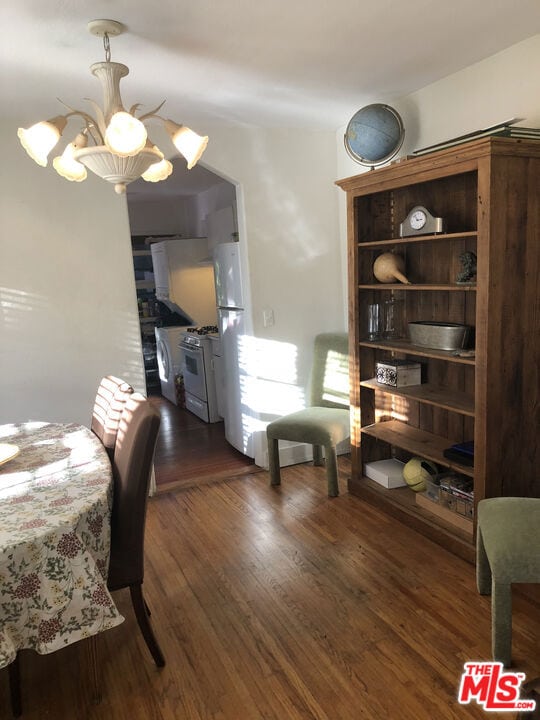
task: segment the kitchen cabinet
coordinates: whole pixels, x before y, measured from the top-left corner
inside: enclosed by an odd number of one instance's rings
[[[481,498],[508,495],[540,497],[538,443],[539,348],[538,273],[540,246],[540,142],[503,138],[486,138],[416,158],[412,158],[336,182],[347,194],[351,410],[351,461],[350,493],[362,497],[469,560],[474,558],[475,521],[455,523],[451,510],[422,500],[409,487],[386,489],[364,476],[364,463],[395,457],[403,462],[416,455],[436,463],[441,470],[452,470],[473,481],[475,505]],[[402,310],[401,327],[414,320],[467,324],[475,329],[474,353],[468,356],[412,344],[406,337],[368,340],[367,305],[394,299]],[[375,378],[377,361],[418,360],[422,367],[422,384],[397,388],[379,384]],[[446,221],[445,232],[400,237],[400,224],[418,204]],[[394,252],[404,257],[409,284],[378,282],[373,275],[373,263],[382,252]],[[474,440],[474,467],[467,467],[443,455],[449,445]],[[472,251],[477,257],[477,281],[462,285],[455,281],[461,269],[460,254]]]
[[[176,311],[186,319],[187,323],[199,326],[216,325],[216,306],[213,265],[208,263],[208,238],[177,238],[167,239],[151,238],[151,249],[157,300],[168,301],[177,306]]]
[[[211,274],[211,268],[202,267],[208,255],[208,243],[207,238],[180,238],[179,236],[165,239],[153,238],[150,244],[157,300],[169,300],[181,306],[184,301],[182,290],[189,286],[189,280],[187,274],[195,269],[206,274]]]

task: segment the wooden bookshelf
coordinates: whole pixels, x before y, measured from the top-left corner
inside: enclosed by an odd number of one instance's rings
[[[445,509],[415,502],[415,495],[408,487],[387,491],[363,476],[363,464],[395,456],[404,461],[416,455],[473,479],[475,501],[500,495],[540,496],[537,468],[540,464],[537,430],[539,339],[538,314],[531,311],[538,301],[540,242],[540,141],[489,137],[417,157],[337,182],[347,195],[351,409],[351,469],[349,491],[373,503],[470,560],[474,558],[474,521],[458,528]],[[474,354],[464,355],[410,344],[405,335],[408,321],[462,323],[475,329]],[[367,340],[367,306],[394,299],[402,302],[404,337],[390,340]],[[375,381],[377,363],[394,359],[409,359],[422,363],[422,385],[400,388],[385,387]],[[399,238],[399,225],[414,205],[422,205],[446,222],[447,233]],[[403,257],[409,284],[376,282],[371,268],[379,253],[392,251]],[[453,444],[475,439],[474,469],[445,459],[444,450]],[[462,268],[459,255],[473,251],[477,257],[477,276],[475,284],[457,284],[456,278]]]

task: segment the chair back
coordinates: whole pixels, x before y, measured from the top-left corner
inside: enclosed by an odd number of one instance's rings
[[[111,547],[108,580],[109,589],[116,590],[138,583],[142,583],[144,572],[144,536],[147,500],[154,453],[160,425],[160,415],[143,395],[134,392],[125,403],[119,427],[113,462],[113,478],[114,482],[113,503],[111,518]]]
[[[316,336],[314,344],[314,354],[311,375],[311,388],[310,405],[317,407],[332,407],[349,409],[349,350],[347,333],[324,333]]]
[[[94,404],[91,423],[91,429],[103,444],[112,460],[117,436],[118,428],[126,400],[133,392],[133,388],[125,381],[110,374],[102,379],[97,392]]]

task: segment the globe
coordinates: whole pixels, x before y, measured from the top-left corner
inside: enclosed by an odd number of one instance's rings
[[[403,142],[404,136],[404,130],[402,121],[397,111],[385,104],[373,104],[364,107],[355,113],[349,122],[344,138],[346,150],[354,160],[364,165],[373,166],[379,165],[390,160],[397,153]]]

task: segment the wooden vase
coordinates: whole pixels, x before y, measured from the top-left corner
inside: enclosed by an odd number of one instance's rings
[[[410,284],[410,282],[404,274],[405,266],[405,262],[403,257],[390,252],[382,254],[376,258],[373,267],[373,272],[376,279],[382,283],[392,283],[398,281],[405,284]]]

